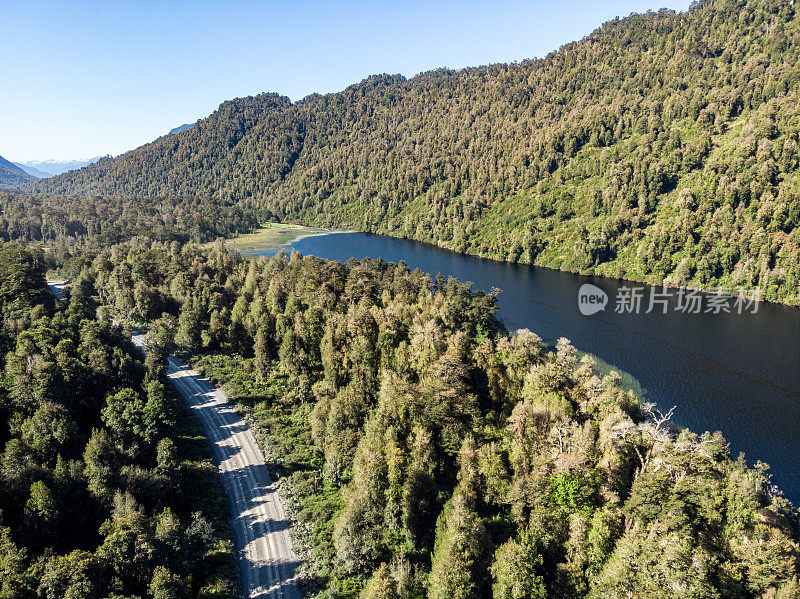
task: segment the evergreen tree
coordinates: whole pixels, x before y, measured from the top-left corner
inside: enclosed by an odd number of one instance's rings
[[[431,576],[428,595],[431,599],[477,599],[486,595],[491,543],[485,527],[466,496],[457,490],[444,509],[437,525],[436,541],[431,564]]]

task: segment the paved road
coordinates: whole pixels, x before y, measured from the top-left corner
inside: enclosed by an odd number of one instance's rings
[[[283,504],[269,476],[263,455],[250,429],[229,403],[225,395],[199,374],[174,356],[170,356],[167,375],[170,380],[201,421],[205,434],[211,443],[215,462],[228,497],[234,534],[245,595],[250,598],[276,598],[299,599],[295,571],[299,562],[293,551]],[[144,335],[134,335],[133,342],[140,347],[144,345]]]
[[[64,293],[66,285],[66,281],[60,280],[48,280],[47,284],[51,292],[59,301],[65,300]]]

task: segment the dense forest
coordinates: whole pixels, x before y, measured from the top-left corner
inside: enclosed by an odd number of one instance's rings
[[[304,558],[303,579],[306,595],[330,598],[619,598],[794,598],[800,596],[800,517],[771,483],[767,465],[732,458],[725,440],[717,434],[673,430],[666,415],[622,388],[615,372],[603,376],[564,339],[547,348],[532,331],[509,333],[495,316],[495,297],[458,282],[378,260],[331,262],[297,254],[247,262],[218,243],[210,248],[138,238],[124,244],[94,249],[56,244],[47,251],[47,261],[95,290],[99,301],[120,319],[150,326],[158,353],[174,350],[195,358],[196,366],[221,383],[248,418],[271,457],[294,520],[292,532]]]
[[[412,77],[377,75],[336,94],[312,95],[294,103],[273,93],[224,102],[216,112],[181,134],[167,136],[115,159],[105,159],[87,168],[32,184],[32,188],[50,194],[161,198],[206,197],[272,213],[282,220],[408,237],[487,257],[651,282],[701,287],[760,286],[768,300],[800,302],[800,23],[794,3],[781,0],[712,0],[694,3],[686,14],[663,10],[610,21],[588,36],[541,59],[456,70],[440,69]]]
[[[238,599],[237,571],[223,492],[199,425],[164,380],[166,356],[176,351],[224,389],[254,429],[290,511],[304,594],[322,599],[663,599],[800,599],[800,514],[772,483],[768,465],[733,455],[721,433],[675,429],[666,414],[623,387],[618,373],[603,373],[564,338],[550,348],[531,330],[509,332],[496,317],[496,297],[464,283],[379,260],[328,261],[295,253],[247,261],[219,241],[275,219],[403,236],[482,256],[662,284],[762,288],[766,299],[800,304],[800,21],[793,0],[707,0],[682,13],[664,10],[610,21],[585,38],[538,60],[404,76],[377,75],[336,94],[310,96],[296,103],[274,93],[232,100],[195,125],[114,159],[0,193],[0,599]],[[56,300],[46,287],[45,272],[57,273],[71,282],[65,301]],[[130,342],[131,326],[150,330],[146,358]]]
[[[230,203],[207,199],[187,198],[162,199],[87,197],[61,197],[13,193],[0,191],[0,240],[27,242],[50,242],[58,240],[69,242],[79,239],[88,242],[104,244],[118,243],[142,234],[163,241],[184,241],[207,242],[222,237],[231,237],[254,230],[259,223],[274,217],[268,211],[259,213]]]
[[[0,242],[0,490],[0,597],[7,599],[180,599],[216,597],[233,599],[239,596],[238,578],[227,521],[226,503],[207,444],[188,410],[181,407],[162,382],[166,355],[152,351],[144,361],[123,331],[111,324],[107,310],[98,307],[96,291],[89,279],[75,279],[68,302],[57,305],[44,283],[45,262],[41,251]]]

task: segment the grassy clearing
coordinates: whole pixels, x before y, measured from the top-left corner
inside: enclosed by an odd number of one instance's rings
[[[242,235],[225,241],[226,245],[231,249],[241,252],[275,249],[279,247],[309,236],[324,234],[330,230],[293,224],[277,223],[270,223],[260,229],[252,233]]]

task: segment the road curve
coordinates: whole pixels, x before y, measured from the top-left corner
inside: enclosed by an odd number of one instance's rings
[[[293,550],[283,504],[269,476],[264,457],[250,429],[228,401],[227,397],[206,379],[174,356],[169,356],[167,375],[171,382],[200,420],[205,434],[212,446],[213,454],[228,499],[243,588],[247,598],[299,599],[295,570],[299,562]],[[131,338],[136,346],[143,347],[145,335],[135,335]]]

